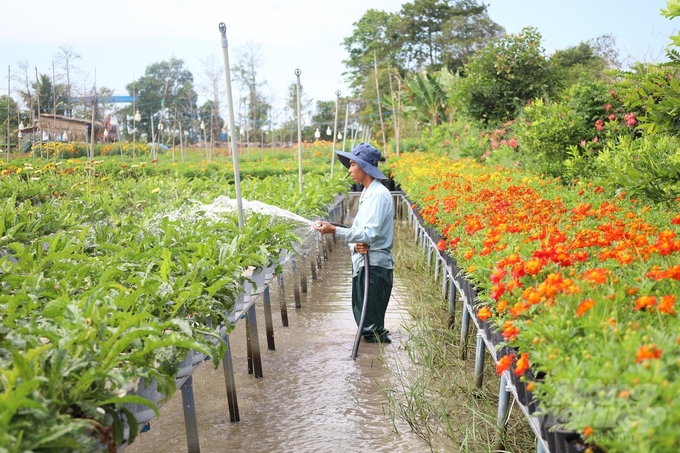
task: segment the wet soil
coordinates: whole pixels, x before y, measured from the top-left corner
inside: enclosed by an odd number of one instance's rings
[[[393,343],[386,345],[360,343],[357,361],[350,358],[356,327],[351,311],[351,268],[348,247],[338,240],[315,281],[307,268],[308,293],[301,293],[301,308],[296,310],[293,295],[293,278],[288,265],[284,277],[289,326],[283,328],[279,309],[280,300],[276,278],[270,283],[276,351],[267,350],[261,295],[256,305],[264,377],[256,380],[247,370],[245,323],[242,319],[230,336],[240,417],[240,422],[230,423],[222,366],[215,369],[211,362],[205,362],[192,373],[201,452],[377,452],[425,452],[429,450],[401,419],[391,420],[384,410],[387,400],[384,390],[392,388],[389,364],[409,362],[402,345],[406,334],[400,326],[407,317],[405,292],[395,274],[395,286],[387,313],[386,325]],[[180,391],[162,407],[160,417],[151,421],[151,430],[140,435],[134,444],[126,449],[126,453],[187,452],[187,447]]]

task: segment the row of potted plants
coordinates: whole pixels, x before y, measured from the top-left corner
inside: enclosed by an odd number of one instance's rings
[[[609,193],[586,182],[543,179],[526,172],[489,167],[471,160],[456,160],[424,154],[408,154],[391,163],[395,179],[407,193],[425,224],[437,230],[439,250],[451,256],[477,293],[476,317],[500,343],[498,373],[508,372],[540,401],[538,414],[553,414],[556,425],[577,431],[584,441],[579,448],[599,446],[609,452],[628,451],[676,451],[679,436],[680,406],[677,402],[680,342],[680,321],[675,303],[680,286],[677,259],[680,243],[677,236],[680,214],[665,206],[647,206],[621,192]]]
[[[83,162],[38,165],[27,163],[0,177],[0,268],[0,414],[0,449],[12,451],[114,450],[127,436],[133,442],[143,411],[156,411],[157,395],[172,396],[180,367],[210,354],[216,365],[224,353],[224,342],[214,327],[224,323],[229,330],[228,316],[247,282],[253,285],[255,277],[243,271],[279,265],[281,250],[292,250],[300,238],[292,231],[293,225],[259,214],[247,215],[245,228],[239,228],[235,213],[207,211],[206,204],[220,194],[233,194],[233,185],[207,178],[185,178],[180,176],[108,175],[98,163],[93,169]],[[307,179],[304,193],[291,198],[293,181],[286,177],[244,182],[244,196],[265,199],[306,215],[321,212],[345,183],[340,180],[326,184],[324,190],[318,190],[320,177]]]

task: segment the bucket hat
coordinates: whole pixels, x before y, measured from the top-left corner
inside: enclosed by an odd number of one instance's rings
[[[364,172],[375,179],[381,180],[385,180],[389,179],[377,168],[378,163],[381,159],[381,153],[374,147],[361,141],[350,153],[337,151],[336,152],[340,161],[345,167],[349,168],[351,160],[357,163]]]

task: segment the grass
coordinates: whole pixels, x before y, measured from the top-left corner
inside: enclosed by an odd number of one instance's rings
[[[501,452],[522,453],[535,451],[535,437],[524,416],[518,408],[511,409],[506,429],[499,431],[496,425],[498,397],[500,382],[490,355],[486,356],[483,388],[475,388],[474,363],[475,330],[471,325],[467,360],[462,360],[459,339],[461,326],[459,310],[452,324],[448,310],[448,301],[441,295],[441,280],[434,282],[433,271],[428,265],[422,250],[413,242],[413,233],[407,224],[398,223],[395,227],[395,274],[400,280],[409,301],[410,322],[404,326],[409,338],[403,345],[409,357],[409,363],[386,363],[392,372],[391,383],[383,389],[388,401],[386,410],[394,422],[397,418],[404,420],[432,451],[489,452]]]

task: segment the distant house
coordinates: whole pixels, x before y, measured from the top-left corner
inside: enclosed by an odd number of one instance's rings
[[[44,139],[48,137],[48,140],[61,141],[71,141],[90,142],[92,122],[88,120],[48,114],[40,114],[39,130],[41,130]],[[103,123],[94,121],[95,135],[95,142],[100,142],[104,141],[104,133],[105,127]],[[117,139],[109,136],[109,141],[113,141]]]

